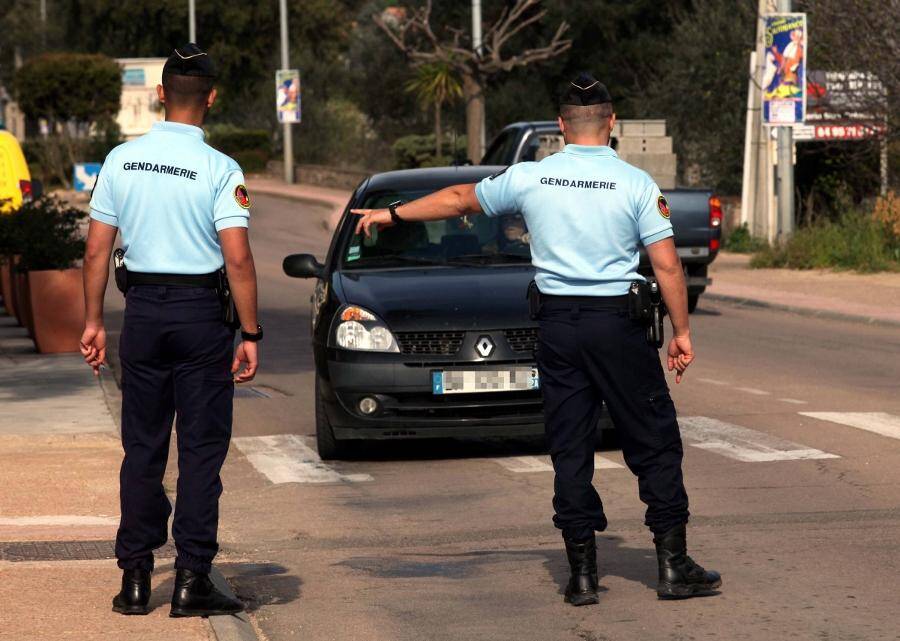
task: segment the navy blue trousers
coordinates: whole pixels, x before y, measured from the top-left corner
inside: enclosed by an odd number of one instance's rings
[[[218,504],[222,489],[220,472],[228,450],[232,424],[233,383],[230,367],[233,356],[233,332],[224,325],[217,293],[212,289],[158,286],[134,286],[128,290],[119,354],[122,367],[122,440],[125,454],[120,473],[121,520],[115,544],[120,569],[153,569],[153,550],[166,544],[171,507],[163,486],[173,420],[177,414],[176,432],[178,456],[177,497],[172,531],[177,550],[176,567],[208,574],[217,551]]]
[[[671,399],[657,350],[647,343],[645,328],[628,318],[625,310],[604,309],[552,300],[542,303],[537,358],[543,392],[546,429],[555,475],[553,506],[555,511],[554,523],[568,540],[581,541],[606,528],[607,522],[600,497],[593,485],[596,424],[604,401],[619,435],[626,464],[638,478],[639,496],[647,506],[645,523],[655,533],[661,533],[688,521],[688,498],[684,486],[681,466],[683,451],[674,405]]]

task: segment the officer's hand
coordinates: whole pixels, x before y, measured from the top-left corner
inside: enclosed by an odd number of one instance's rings
[[[258,346],[256,342],[246,341],[242,341],[238,346],[231,369],[232,374],[236,374],[234,378],[234,382],[239,384],[251,381],[255,376],[258,366]],[[238,373],[242,363],[245,369]]]
[[[85,328],[80,341],[80,350],[85,359],[86,363],[93,369],[95,377],[99,375],[101,367],[105,361],[106,351],[106,334],[104,326],[88,325]]]
[[[673,337],[668,348],[668,357],[667,362],[669,371],[677,370],[675,379],[676,383],[680,383],[686,369],[694,359],[694,353],[689,335]]]
[[[371,237],[371,226],[375,225],[377,230],[394,224],[390,215],[390,211],[386,209],[355,209],[350,212],[362,216],[358,222],[356,228],[356,234],[363,233],[368,237]]]

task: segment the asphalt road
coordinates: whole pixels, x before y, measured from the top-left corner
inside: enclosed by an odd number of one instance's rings
[[[267,331],[255,389],[238,392],[233,445],[224,473],[219,566],[251,608],[264,638],[279,640],[548,640],[815,639],[819,640],[900,639],[900,382],[900,333],[890,328],[811,319],[785,313],[702,302],[692,320],[698,359],[681,386],[671,382],[685,441],[685,476],[691,500],[690,550],[696,560],[723,573],[724,587],[717,597],[662,603],[655,598],[655,560],[635,482],[614,445],[601,451],[595,481],[604,499],[611,527],[598,540],[602,592],[600,605],[575,609],[561,601],[567,570],[559,534],[551,525],[552,473],[539,443],[520,441],[394,443],[368,448],[356,460],[325,465],[314,456],[313,367],[308,338],[310,282],[286,278],[279,267],[285,254],[304,251],[324,256],[329,238],[320,223],[326,211],[286,200],[255,196],[251,237],[260,278],[261,318]]]

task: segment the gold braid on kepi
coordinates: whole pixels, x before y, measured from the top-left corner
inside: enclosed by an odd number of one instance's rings
[[[201,77],[216,78],[215,68],[208,54],[200,49],[195,43],[189,43],[181,47],[176,48],[166,61],[163,70],[164,75],[175,75]]]
[[[589,73],[581,73],[573,80],[566,84],[559,96],[559,105],[587,106],[608,103],[612,103],[612,98],[606,86],[601,83]]]

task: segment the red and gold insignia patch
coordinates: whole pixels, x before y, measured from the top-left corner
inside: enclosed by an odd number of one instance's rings
[[[658,198],[658,208],[660,215],[667,219],[671,218],[670,217],[670,210],[666,199],[662,194]]]
[[[236,186],[234,192],[234,197],[236,201],[239,206],[245,209],[250,209],[250,199],[248,191],[245,185],[241,184]]]

